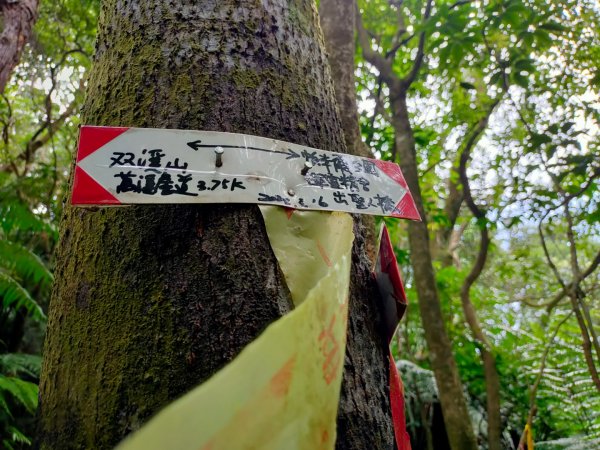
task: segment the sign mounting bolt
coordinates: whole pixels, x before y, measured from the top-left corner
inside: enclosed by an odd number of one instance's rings
[[[216,146],[214,150],[216,156],[215,165],[216,167],[220,167],[223,165],[222,158],[224,151],[223,147],[219,146]]]
[[[288,195],[293,196],[295,196],[295,192],[294,190],[290,188],[289,190],[288,188],[288,192],[287,190]]]
[[[309,161],[308,160],[304,162],[304,165],[301,171],[301,175],[306,176],[309,170],[313,168],[313,164]]]

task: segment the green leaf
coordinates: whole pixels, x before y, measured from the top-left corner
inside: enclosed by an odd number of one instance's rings
[[[557,145],[551,145],[546,148],[546,154],[548,158],[552,158],[556,152],[556,151],[558,147]]]
[[[0,267],[3,267],[14,274],[19,279],[29,286],[38,286],[43,291],[49,290],[53,280],[53,276],[38,256],[25,247],[19,244],[0,239]]]
[[[561,131],[564,133],[568,132],[575,124],[574,122],[570,121],[566,122],[561,126]]]
[[[464,55],[464,48],[462,44],[460,43],[452,43],[450,46],[450,54],[452,58],[453,62],[453,63],[458,65],[461,61]]]
[[[597,210],[585,216],[585,220],[589,225],[600,223],[600,209]]]
[[[520,33],[519,32],[519,37],[523,44],[525,48],[527,48],[531,47],[535,37],[533,33],[528,31],[524,31]]]
[[[519,25],[521,25],[523,21],[521,16],[519,12],[517,11],[507,11],[502,17],[503,21],[508,24],[515,28],[519,27]]]
[[[534,36],[536,41],[538,45],[542,50],[547,48],[551,46],[553,41],[548,32],[542,29],[538,29],[534,31]]]
[[[539,28],[549,31],[560,33],[567,31],[568,28],[557,22],[553,21],[549,21],[540,25]]]
[[[14,230],[38,232],[47,232],[54,235],[56,230],[30,211],[27,207],[20,203],[15,201],[4,203],[0,203],[0,228],[7,234]],[[14,188],[9,185],[5,191],[0,193],[0,198],[9,195],[8,189]]]
[[[570,164],[581,165],[587,166],[588,165],[594,161],[594,155],[589,154],[587,155],[570,154],[565,157],[566,162]]]
[[[548,131],[552,134],[554,134],[558,133],[559,127],[559,125],[557,124],[553,124],[548,127]]]
[[[12,442],[24,444],[29,445],[31,445],[31,440],[20,431],[20,430],[13,426],[8,426],[7,430],[11,436]]]
[[[2,442],[2,448],[4,448],[7,450],[15,450],[15,447],[13,447],[12,442],[7,439],[3,439]]]
[[[523,59],[520,59],[516,61],[515,60],[514,66],[517,71],[535,72],[536,69],[534,63],[531,59],[527,58]]]
[[[521,87],[526,89],[529,85],[529,78],[517,72],[513,72],[512,74],[511,72],[511,77],[516,84]]]
[[[29,413],[33,414],[37,408],[38,398],[38,386],[33,383],[25,381],[15,377],[7,377],[0,374],[0,395],[4,396],[5,393],[10,394],[14,401],[26,408]]]
[[[45,320],[45,315],[41,307],[17,281],[5,272],[0,271],[0,297],[2,301],[2,307],[7,309],[11,308],[17,310],[24,307],[32,317],[37,320]]]
[[[39,378],[42,358],[38,355],[18,353],[8,353],[0,355],[0,373],[12,376],[26,375],[34,378]]]
[[[545,134],[533,133],[532,132],[531,140],[531,144],[535,147],[539,147],[543,145],[544,144],[552,142],[552,138]]]
[[[8,416],[12,418],[12,414],[5,398],[2,391],[0,389],[0,411],[2,411]]]

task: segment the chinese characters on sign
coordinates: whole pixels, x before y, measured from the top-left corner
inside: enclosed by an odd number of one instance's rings
[[[85,126],[81,128],[72,204],[204,203],[251,203],[274,204],[299,209],[333,210],[418,219],[418,214],[398,166],[391,163],[320,150],[266,138],[230,133],[177,130],[103,127]]]

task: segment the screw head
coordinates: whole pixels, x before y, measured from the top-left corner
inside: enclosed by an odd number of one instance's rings
[[[289,194],[287,195],[294,196],[295,196],[295,191],[292,189],[288,189],[287,193]]]
[[[224,152],[224,148],[220,146],[216,146],[218,147],[215,147],[214,152],[218,155],[222,155]]]
[[[304,163],[304,166],[302,170],[301,171],[301,175],[306,175],[311,168],[313,168],[313,164],[309,161],[307,159]]]

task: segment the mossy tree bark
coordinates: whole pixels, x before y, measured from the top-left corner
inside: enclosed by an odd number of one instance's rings
[[[104,209],[65,208],[61,231],[40,388],[38,447],[45,448],[111,448],[130,432],[140,427],[152,414],[221,368],[273,321],[291,309],[289,294],[268,241],[260,213],[255,206],[165,205]],[[104,0],[101,12],[96,53],[82,119],[85,124],[211,130],[255,134],[334,151],[346,151],[312,0],[215,1],[133,0]],[[361,229],[357,223],[351,291],[350,338],[345,370],[357,389],[353,396],[354,407],[343,411],[340,422],[349,425],[337,436],[340,448],[394,448],[389,410],[385,340],[378,330],[379,316]]]
[[[25,45],[28,41],[37,18],[37,13],[39,0],[20,0],[16,1],[0,0],[0,25],[1,30],[0,35],[0,93],[3,93],[13,71],[19,62],[21,54]]]

